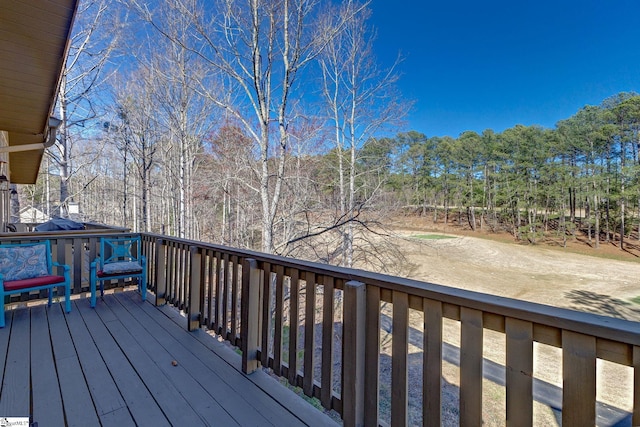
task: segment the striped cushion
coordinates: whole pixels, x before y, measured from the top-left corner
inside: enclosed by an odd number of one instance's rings
[[[139,263],[135,262],[124,261],[124,262],[105,263],[102,271],[97,274],[102,276],[122,274],[129,273],[139,273],[143,270]]]

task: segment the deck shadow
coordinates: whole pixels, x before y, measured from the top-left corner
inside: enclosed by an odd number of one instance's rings
[[[586,290],[573,290],[564,294],[571,303],[570,308],[579,311],[633,321],[640,321],[640,306],[628,301],[623,300],[609,295],[600,294]]]

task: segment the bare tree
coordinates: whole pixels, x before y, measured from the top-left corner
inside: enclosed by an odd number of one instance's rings
[[[357,179],[360,173],[358,166],[360,151],[364,144],[384,128],[398,124],[408,110],[410,104],[402,102],[395,86],[398,76],[396,69],[399,59],[389,69],[380,69],[373,54],[373,42],[376,34],[367,23],[371,13],[369,9],[353,4],[342,4],[338,14],[352,17],[345,24],[345,29],[329,42],[321,57],[320,63],[322,72],[322,92],[329,121],[333,128],[333,142],[336,152],[338,179],[338,191],[339,215],[330,228],[339,230],[341,234],[342,258],[341,264],[349,267],[353,265],[354,244],[354,233],[357,225],[365,226],[360,217],[360,210],[368,204],[381,187],[381,181],[376,182],[368,192],[363,192],[358,188]],[[368,170],[369,175],[375,171]]]
[[[204,5],[195,0],[179,0],[169,3],[177,12],[189,18],[191,27],[198,35],[186,42],[175,37],[167,30],[160,9],[153,11],[136,0],[131,0],[141,15],[158,30],[174,42],[197,54],[213,72],[219,73],[226,86],[226,91],[213,90],[205,85],[200,88],[212,102],[237,120],[256,144],[257,166],[255,170],[259,182],[258,191],[262,214],[262,251],[274,252],[274,227],[281,200],[287,160],[290,152],[290,129],[296,126],[297,117],[291,106],[302,99],[298,77],[311,61],[315,59],[342,28],[348,17],[340,16],[329,26],[318,26],[321,16],[320,1],[308,0],[227,0]]]
[[[108,0],[94,0],[80,3],[70,44],[69,55],[62,76],[57,102],[57,109],[61,123],[58,134],[58,140],[54,148],[46,151],[56,165],[60,178],[60,207],[62,216],[68,216],[68,203],[72,197],[69,186],[73,173],[96,158],[97,153],[87,160],[74,159],[74,144],[77,139],[83,138],[82,134],[90,122],[99,116],[99,109],[96,104],[100,98],[94,94],[100,89],[106,78],[109,59],[118,42],[121,26]]]
[[[154,100],[154,94],[155,86],[152,75],[145,69],[134,71],[115,94],[115,119],[109,126],[113,131],[112,142],[121,156],[122,176],[122,198],[123,226],[132,226],[134,231],[141,230],[147,232],[151,231],[150,211],[151,177],[151,172],[156,160],[156,152],[159,144],[161,129],[157,121]],[[130,211],[132,217],[128,217]]]
[[[217,243],[239,247],[254,247],[254,238],[257,223],[255,212],[256,199],[255,195],[258,184],[252,171],[253,165],[253,158],[252,154],[253,142],[242,130],[243,129],[232,122],[227,122],[216,131],[206,142],[206,146],[201,161],[202,165],[195,181],[197,207],[202,214],[199,219],[211,240]]]
[[[214,107],[208,99],[197,89],[203,86],[213,89],[216,85],[215,79],[207,71],[199,57],[185,46],[192,45],[190,29],[190,18],[172,7],[167,9],[165,30],[170,37],[154,41],[154,46],[147,60],[143,60],[143,66],[148,68],[155,78],[155,103],[158,107],[159,118],[167,132],[169,151],[175,155],[174,168],[168,168],[172,173],[176,190],[176,235],[183,238],[198,238],[197,221],[193,214],[193,202],[192,186],[197,167],[197,155],[202,151],[203,141],[215,124]]]

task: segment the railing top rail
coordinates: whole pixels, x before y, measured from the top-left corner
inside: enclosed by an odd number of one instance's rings
[[[62,238],[66,236],[81,237],[93,237],[108,234],[110,235],[115,234],[140,234],[130,232],[125,229],[119,229],[109,228],[107,229],[72,230],[43,231],[19,232],[8,232],[0,233],[0,241],[5,240],[17,240],[21,239],[23,240],[32,239],[34,240],[52,238]]]
[[[459,306],[480,310],[484,312],[522,320],[537,324],[559,328],[600,338],[640,346],[640,322],[636,322],[589,313],[582,312],[497,296],[389,275],[362,270],[335,266],[248,250],[148,233],[142,233],[143,236],[170,241],[174,241],[206,249],[223,252],[243,258],[251,258],[257,261],[279,265],[321,275],[331,276],[345,281],[354,280],[385,289],[403,292],[413,296],[431,299]]]

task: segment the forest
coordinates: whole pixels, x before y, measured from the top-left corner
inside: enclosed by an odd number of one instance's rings
[[[128,227],[135,231],[153,232],[349,266],[362,261],[385,266],[386,248],[379,242],[397,215],[429,216],[435,222],[460,224],[471,230],[512,233],[514,239],[534,244],[548,235],[566,241],[581,233],[595,249],[603,242],[614,242],[623,250],[627,241],[640,238],[640,96],[634,93],[613,94],[599,105],[586,106],[551,128],[517,125],[503,131],[465,132],[457,136],[427,136],[419,130],[407,130],[403,122],[414,101],[396,87],[401,74],[402,56],[390,64],[381,64],[375,56],[375,29],[369,25],[370,2],[281,0],[255,2],[228,0],[210,3],[191,0],[156,2],[89,0],[81,3],[55,113],[62,121],[57,143],[44,157],[37,185],[13,187],[13,213],[30,205],[52,215],[69,216],[69,203],[79,204],[81,220]]]

